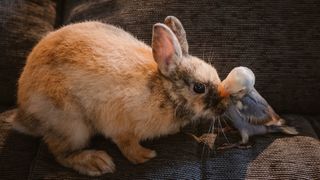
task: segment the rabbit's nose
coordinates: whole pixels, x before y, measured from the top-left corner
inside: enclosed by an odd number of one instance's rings
[[[220,100],[216,107],[216,113],[217,115],[221,115],[225,113],[225,110],[226,112],[230,104],[230,102],[229,93],[226,97],[222,97],[220,96],[221,99]]]

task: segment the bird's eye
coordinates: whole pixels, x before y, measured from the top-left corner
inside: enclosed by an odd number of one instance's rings
[[[244,94],[245,93],[245,89],[242,89],[238,91],[238,94]]]
[[[201,94],[205,92],[205,85],[201,83],[195,83],[193,88],[194,92],[195,92],[199,94]]]

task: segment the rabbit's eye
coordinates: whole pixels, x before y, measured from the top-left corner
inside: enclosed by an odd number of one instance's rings
[[[195,92],[199,94],[201,94],[205,92],[205,85],[201,83],[195,83],[193,88],[194,92]]]

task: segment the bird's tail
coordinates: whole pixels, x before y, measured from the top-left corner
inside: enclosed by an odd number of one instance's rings
[[[297,135],[299,133],[296,129],[296,128],[288,126],[280,126],[281,131],[286,134],[295,135]]]
[[[267,131],[271,133],[275,133],[280,132],[286,134],[293,135],[297,135],[299,133],[296,129],[296,128],[289,126],[280,126],[270,125],[272,126],[267,126]]]

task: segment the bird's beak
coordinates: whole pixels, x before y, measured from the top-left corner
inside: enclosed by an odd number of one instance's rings
[[[220,97],[225,98],[229,96],[230,96],[230,95],[226,89],[225,88],[223,84],[222,83],[218,86],[218,90]]]

